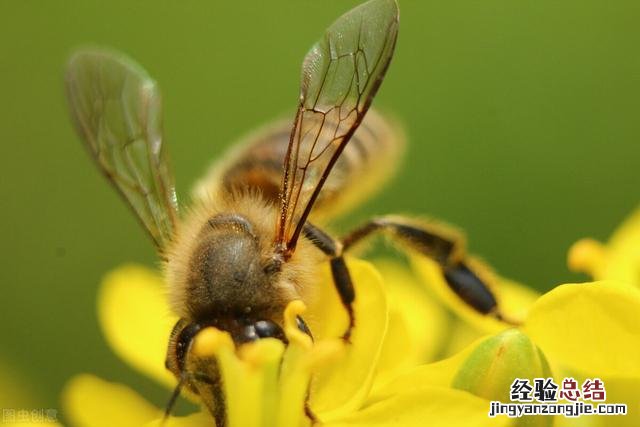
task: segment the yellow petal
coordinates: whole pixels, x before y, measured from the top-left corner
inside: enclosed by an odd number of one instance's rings
[[[483,333],[495,333],[513,326],[488,315],[482,314],[464,302],[449,286],[444,278],[441,268],[433,261],[423,256],[411,255],[412,264],[422,280],[442,303],[458,316]],[[499,303],[500,310],[506,319],[516,322],[523,321],[529,306],[535,298],[536,294],[519,284],[496,276],[496,284],[491,289]],[[483,268],[480,262],[472,259],[473,263]]]
[[[508,319],[513,321],[518,324],[523,323],[527,317],[530,309],[533,304],[541,295],[533,289],[511,280],[505,278],[499,277],[496,292],[500,305],[500,309]]]
[[[166,300],[164,283],[159,275],[153,271],[141,266],[128,265],[117,269],[107,275],[104,279],[98,300],[98,311],[100,323],[107,341],[119,357],[131,364],[133,367],[170,387],[174,386],[176,381],[172,374],[167,371],[164,364],[170,331],[178,319],[169,312]]]
[[[423,426],[436,427],[468,427],[507,426],[511,424],[511,420],[506,417],[489,418],[488,413],[490,406],[489,401],[474,396],[466,392],[445,388],[421,386],[416,384],[412,389],[405,389],[403,392],[372,404],[357,412],[350,414],[339,420],[326,424],[325,427],[384,427],[399,426],[408,427],[412,426],[419,427]]]
[[[70,420],[72,425],[78,427],[138,427],[162,416],[162,411],[148,403],[136,393],[126,386],[108,382],[91,375],[85,375],[76,376],[66,385],[62,398],[65,416]]]
[[[348,323],[348,316],[343,306],[336,290],[328,267],[322,269],[320,277],[318,277],[313,298],[309,303],[304,318],[311,330],[315,341],[319,341],[332,338],[341,337],[346,330]],[[352,262],[348,264],[351,275],[353,276],[354,272],[351,266]]]
[[[229,335],[213,327],[209,326],[199,331],[193,340],[192,346],[190,350],[192,355],[201,358],[214,357],[220,350],[220,348],[224,346],[232,350],[234,349],[234,343]]]
[[[448,337],[441,354],[442,357],[449,357],[463,350],[484,335],[483,333],[478,330],[472,325],[458,318],[453,318],[447,331]]]
[[[582,272],[588,274],[596,280],[602,280],[604,277],[606,264],[607,250],[603,244],[593,239],[585,238],[574,243],[568,251],[567,264],[570,270],[576,272]]]
[[[305,426],[311,424],[303,410],[307,399],[312,371],[336,360],[343,355],[346,344],[339,339],[326,339],[313,344],[308,336],[298,329],[296,319],[298,315],[303,315],[305,307],[301,301],[292,301],[285,310],[285,330],[289,343],[284,353],[280,371],[279,401],[277,411],[277,422],[272,425],[279,426]]]
[[[380,358],[376,380],[384,381],[384,377],[392,377],[398,372],[419,364],[433,360],[441,351],[444,344],[450,319],[444,308],[431,299],[422,286],[404,265],[391,261],[375,261],[375,265],[381,273],[383,278],[383,285],[388,299],[389,313],[389,323]]]
[[[640,208],[633,213],[618,227],[605,247],[591,239],[584,239],[576,243],[569,252],[569,264],[575,270],[589,273],[595,280],[615,280],[631,284],[640,287]]]
[[[433,363],[418,366],[400,374],[385,384],[380,386],[373,390],[367,402],[373,403],[390,398],[403,393],[407,390],[411,390],[422,386],[450,388],[461,366],[475,350],[488,337],[484,337],[477,340],[466,348],[458,353],[446,359]]]
[[[278,383],[278,375],[280,363],[284,349],[283,343],[275,339],[264,339],[258,341],[251,346],[253,353],[244,356],[246,363],[243,370],[237,368],[224,373],[225,382],[224,386],[229,419],[229,427],[258,427],[275,424],[278,399],[277,389]],[[225,368],[224,358],[220,356],[221,364]],[[234,382],[242,387],[232,388]],[[254,405],[246,404],[253,401]]]
[[[303,315],[307,309],[305,304],[301,301],[297,300],[289,303],[285,309],[284,316],[284,330],[288,340],[293,345],[301,347],[306,350],[312,347],[313,343],[311,337],[305,333],[302,332],[298,327],[298,317]]]
[[[354,308],[356,324],[351,336],[351,343],[348,347],[343,358],[316,373],[312,386],[310,401],[312,409],[323,420],[330,420],[355,410],[361,406],[370,390],[387,325],[387,305],[380,275],[371,265],[363,261],[349,259],[348,264],[356,294]],[[325,294],[318,299],[323,305],[315,310],[325,321],[325,326],[319,325],[323,336],[341,336],[346,329],[347,321],[344,308],[340,304],[327,268],[322,279],[317,282],[325,284],[324,289]]]
[[[548,358],[564,366],[570,366],[585,372],[593,372],[600,375],[640,376],[640,290],[614,282],[595,282],[584,284],[572,284],[559,286],[543,296],[534,304],[524,327],[524,331],[534,340]]]

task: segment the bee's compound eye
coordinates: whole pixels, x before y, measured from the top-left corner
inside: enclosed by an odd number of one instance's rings
[[[303,319],[299,316],[297,316],[296,319],[297,326],[299,330],[306,334],[313,340],[313,336],[309,328]]]
[[[267,320],[261,320],[256,322],[253,326],[258,337],[263,338],[276,338],[284,341],[286,340],[282,328],[274,322]]]

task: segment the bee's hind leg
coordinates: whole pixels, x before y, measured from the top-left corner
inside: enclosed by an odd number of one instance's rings
[[[465,241],[463,236],[458,232],[447,227],[427,222],[423,222],[399,216],[390,215],[375,218],[352,231],[342,239],[342,251],[346,251],[363,239],[373,234],[381,232],[387,235],[392,239],[401,243],[433,260],[441,267],[443,275],[449,287],[467,304],[477,311],[483,314],[490,314],[499,319],[507,321],[499,311],[497,301],[488,283],[491,279],[482,275],[468,260],[465,253]]]
[[[342,337],[344,341],[349,341],[352,329],[355,323],[355,319],[352,305],[355,299],[355,293],[349,271],[342,255],[343,251],[343,246],[341,242],[333,238],[322,230],[308,222],[304,226],[303,231],[304,235],[319,249],[330,257],[330,265],[334,284],[339,295],[342,303],[348,313],[349,323],[347,329]]]

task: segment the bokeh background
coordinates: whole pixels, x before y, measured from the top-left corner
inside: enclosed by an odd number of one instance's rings
[[[168,394],[132,371],[109,351],[96,323],[95,296],[101,277],[109,270],[128,261],[156,265],[153,247],[125,206],[93,167],[70,126],[63,93],[62,74],[66,59],[75,47],[87,44],[107,45],[124,51],[141,62],[160,83],[165,101],[165,129],[180,194],[186,196],[192,182],[239,136],[275,116],[294,112],[300,64],[305,52],[333,19],[357,2],[340,0],[204,1],[69,1],[0,0],[0,156],[1,168],[0,251],[0,381],[6,390],[12,380],[30,392],[30,407],[57,408],[60,389],[71,374],[87,371],[132,385],[162,406]],[[400,0],[402,17],[398,51],[375,104],[396,114],[404,123],[411,143],[403,168],[390,187],[335,228],[342,229],[375,213],[400,212],[431,215],[461,226],[469,236],[471,250],[489,260],[499,272],[542,290],[582,277],[570,274],[565,267],[565,252],[573,241],[587,235],[603,239],[639,202],[640,132],[640,4],[636,1],[567,0],[563,1],[464,0],[438,1]]]

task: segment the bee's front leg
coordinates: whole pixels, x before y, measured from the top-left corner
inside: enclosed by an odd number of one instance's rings
[[[343,337],[347,341],[355,322],[352,304],[355,298],[355,293],[348,270],[342,254],[352,248],[355,244],[372,235],[382,233],[433,260],[441,267],[443,276],[449,287],[467,304],[480,313],[490,315],[507,322],[516,323],[504,317],[499,309],[497,300],[491,289],[490,279],[480,272],[469,260],[465,252],[465,242],[463,236],[456,231],[443,226],[394,215],[390,215],[372,219],[339,240],[333,238],[317,227],[307,222],[303,230],[304,234],[321,250],[331,257],[330,261],[334,284],[349,315],[349,326]]]
[[[355,299],[355,293],[351,278],[350,273],[342,255],[343,251],[343,246],[341,242],[333,238],[319,228],[307,222],[303,229],[304,235],[319,249],[330,257],[330,264],[333,281],[342,303],[347,312],[349,320],[348,326],[342,337],[343,340],[349,341],[352,330],[355,324],[355,318],[352,305]]]

